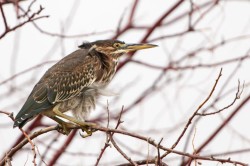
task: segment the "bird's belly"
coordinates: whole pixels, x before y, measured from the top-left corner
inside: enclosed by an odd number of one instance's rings
[[[73,98],[62,102],[57,104],[60,112],[65,113],[63,112],[71,111],[74,117],[82,121],[86,120],[88,118],[89,114],[95,107],[96,99],[98,95],[96,94],[96,90],[94,89],[89,89],[87,90],[78,96],[73,97]]]
[[[64,113],[69,111],[72,112],[73,116],[77,119],[81,121],[85,121],[88,117],[90,112],[95,108],[96,101],[98,97],[99,96],[101,95],[105,96],[109,96],[113,94],[112,93],[108,91],[104,90],[105,85],[94,84],[90,87],[87,87],[82,90],[81,94],[72,98],[68,100],[66,100],[56,104],[56,105],[54,106],[58,108],[60,112]],[[51,117],[55,116],[56,115],[52,112],[54,111],[48,111],[44,112],[44,115]]]
[[[81,104],[82,106],[83,100],[82,102],[83,99],[79,97],[75,97],[66,101],[64,101],[60,103],[58,103],[58,107],[60,111],[61,112],[63,113],[68,111],[71,110],[76,110],[81,109]]]

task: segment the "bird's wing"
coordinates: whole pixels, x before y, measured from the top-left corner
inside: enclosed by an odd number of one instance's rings
[[[62,101],[68,100],[80,94],[82,89],[87,86],[93,83],[95,79],[94,74],[94,66],[93,62],[89,59],[90,57],[85,55],[87,54],[85,50],[79,50],[74,52],[60,61],[49,69],[40,80],[33,89],[31,93],[23,106],[17,115],[15,119],[14,127],[17,126],[21,127],[29,120],[41,112],[49,109],[53,107],[55,103],[64,102]]]
[[[88,75],[84,75],[87,77],[82,78],[82,74],[80,73],[61,72],[53,74],[53,77],[49,77],[46,82],[37,84],[32,91],[30,95],[20,111],[17,115],[15,119],[15,123],[14,126],[18,126],[21,127],[29,120],[41,112],[49,109],[53,107],[55,105],[54,104],[62,102],[70,99],[74,97],[74,96],[78,96],[83,88],[91,84],[94,80],[88,77]]]
[[[80,50],[74,52],[69,56],[65,58],[58,62],[58,65],[50,69],[52,71],[48,71],[49,75],[50,76],[44,76],[46,77],[47,91],[48,91],[47,96],[48,99],[52,104],[70,99],[75,96],[79,95],[79,94],[83,88],[88,86],[94,82],[96,78],[96,68],[98,62],[99,62],[97,58],[94,56],[86,56],[90,53],[88,51],[80,49]]]
[[[47,96],[46,96],[50,103],[54,104],[55,103],[62,102],[70,99],[74,97],[79,95],[84,87],[86,87],[92,84],[93,83],[95,78],[93,76],[93,70],[90,70],[90,72],[85,71],[79,72],[59,72],[54,74],[52,78],[48,80],[47,85]],[[38,93],[37,95],[39,96],[38,98],[40,98]]]
[[[53,105],[48,101],[46,97],[48,92],[45,84],[36,84],[31,93],[27,99],[25,103],[15,118],[14,125],[15,128],[17,126],[21,128],[22,127],[30,120],[42,111],[53,107]],[[36,97],[34,97],[34,94],[36,94]]]

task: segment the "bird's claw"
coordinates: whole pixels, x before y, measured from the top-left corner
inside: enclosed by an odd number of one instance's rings
[[[69,134],[71,131],[71,129],[67,128],[68,127],[64,124],[58,124],[57,126],[57,130],[60,134],[61,133],[65,135],[69,135]]]
[[[93,132],[98,131],[95,129],[91,127],[97,126],[96,125],[95,123],[85,122],[81,124],[78,124],[78,125],[83,132],[83,133],[86,132],[86,136],[85,134],[81,134],[80,132],[80,135],[83,139],[84,138],[91,136]],[[60,123],[59,125],[58,123],[57,130],[57,131],[65,135],[69,135],[69,132],[70,134],[72,128],[75,127],[77,127],[77,125],[69,123]]]
[[[92,135],[92,133],[88,134],[87,132],[86,136],[83,132],[83,135],[80,131],[79,133],[82,138],[86,138]]]
[[[91,126],[85,126],[87,127],[82,127],[81,130],[83,131],[83,134],[79,133],[82,138],[85,138],[91,136],[93,132],[98,131],[95,129],[91,128]],[[86,132],[86,134],[85,136],[84,132]]]

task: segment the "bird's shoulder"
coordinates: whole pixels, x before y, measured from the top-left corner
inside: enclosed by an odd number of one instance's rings
[[[65,57],[50,68],[44,75],[36,85],[33,90],[32,95],[34,99],[38,99],[38,101],[42,99],[48,98],[50,102],[54,103],[55,102],[66,100],[70,98],[79,94],[81,89],[93,83],[96,78],[95,72],[100,63],[97,56],[93,55],[85,49],[79,49]],[[40,91],[46,91],[46,94],[42,95]]]
[[[46,72],[43,76],[38,83],[46,82],[52,78],[59,77],[65,77],[69,75],[73,76],[73,75],[77,74],[76,75],[82,74],[86,72],[88,72],[94,68],[95,68],[100,65],[100,61],[98,57],[99,56],[96,56],[95,52],[89,52],[88,49],[79,49],[66,56],[55,64],[49,69]]]

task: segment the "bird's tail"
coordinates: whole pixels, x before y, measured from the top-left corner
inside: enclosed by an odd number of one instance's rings
[[[15,119],[14,118],[14,123],[13,128],[17,127],[22,128],[26,123],[34,118],[38,113],[37,112],[39,111],[34,110],[36,111],[32,111],[32,114],[24,114],[20,116],[17,115]]]

